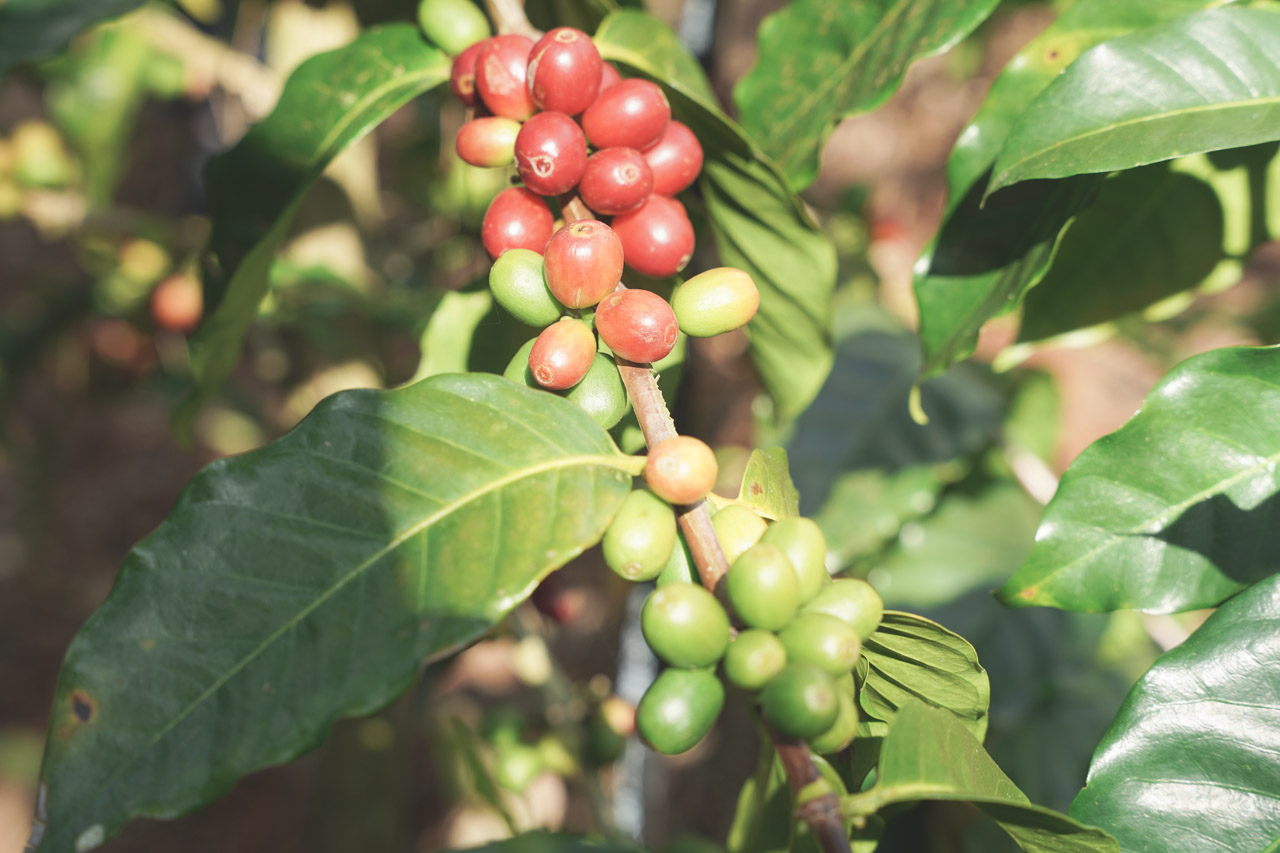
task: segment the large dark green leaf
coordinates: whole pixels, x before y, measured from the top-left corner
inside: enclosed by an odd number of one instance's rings
[[[1147,397],[1142,410],[1120,430],[1092,444],[1071,464],[1044,515],[1035,545],[1024,564],[998,593],[1003,601],[1014,606],[1043,605],[1090,611],[1132,608],[1161,613],[1214,606],[1243,587],[1276,571],[1280,564],[1275,533],[1280,507],[1275,495],[1280,488],[1280,432],[1274,426],[1280,414],[1280,350],[1273,348],[1231,348],[1212,351],[1185,361],[1166,376]]]
[[[1187,853],[1194,851],[1258,851],[1274,849],[1280,838],[1280,576],[1273,576],[1228,601],[1185,642],[1162,656],[1134,687],[1095,754],[1086,786],[1071,806],[1071,816],[1102,826],[1115,835],[1124,851]]]
[[[1280,53],[1280,9],[1231,7],[1198,12],[1172,22],[1113,39],[1088,51],[1031,102],[1012,128],[996,160],[989,192],[1025,180],[1119,170],[1189,154],[1280,139],[1280,68],[1274,60]]]
[[[62,49],[72,37],[93,23],[122,15],[141,5],[143,0],[8,0],[0,5],[0,78],[11,67],[17,64],[41,59]]]
[[[495,376],[438,376],[395,391],[350,391],[329,398],[287,436],[261,450],[215,463],[193,480],[166,521],[128,555],[110,597],[74,639],[60,677],[43,772],[48,794],[42,851],[69,851],[114,833],[130,816],[171,817],[208,802],[250,770],[288,760],[317,743],[337,718],[365,713],[384,705],[410,684],[421,661],[475,639],[527,596],[542,577],[596,541],[629,488],[638,460],[620,455],[596,423],[570,402]]]
[[[701,185],[722,263],[748,271],[761,291],[761,308],[748,327],[752,358],[781,418],[793,418],[814,399],[832,367],[831,302],[836,273],[835,251],[830,241],[814,223],[778,168],[757,147],[712,101],[703,74],[672,32],[652,16],[626,9],[607,17],[594,38],[603,56],[657,80],[667,88],[676,117],[690,126],[701,140],[705,155]]]
[[[757,63],[738,83],[733,94],[744,126],[787,174],[793,187],[801,190],[815,178],[822,146],[835,123],[841,118],[878,107],[897,89],[908,66],[915,60],[947,50],[979,25],[998,6],[998,0],[795,0],[765,20],[759,31]]]
[[[268,288],[268,272],[278,250],[287,235],[305,191],[336,156],[417,95],[449,79],[450,59],[425,41],[415,26],[395,24],[368,30],[347,46],[309,59],[290,76],[275,110],[229,151],[210,161],[205,173],[213,225],[205,285],[208,304],[216,306],[193,341],[192,357],[197,386],[175,418],[180,432],[187,433],[199,408],[225,380],[238,361],[243,339]]]
[[[477,847],[465,848],[466,853],[643,853],[643,848],[618,839],[598,839],[559,833],[531,832],[512,838],[487,844]],[[461,848],[457,853],[463,853]]]
[[[930,800],[969,801],[991,815],[1027,853],[1118,853],[1119,847],[1107,833],[1046,808],[1033,805],[993,761],[967,727],[948,711],[929,706],[917,700],[904,705],[891,724],[883,745],[876,784],[869,791],[844,797],[843,808],[851,816],[869,815],[889,805]]]

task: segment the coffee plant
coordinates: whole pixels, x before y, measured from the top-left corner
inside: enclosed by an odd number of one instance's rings
[[[193,478],[164,522],[128,554],[109,596],[70,644],[54,696],[29,850],[91,851],[136,818],[172,818],[213,802],[253,770],[290,761],[319,745],[340,719],[374,714],[495,629],[527,638],[578,616],[551,573],[580,558],[637,585],[638,610],[600,633],[638,632],[662,668],[631,698],[546,676],[536,682],[575,696],[573,735],[551,717],[498,708],[449,735],[479,797],[499,811],[543,769],[592,781],[640,743],[665,756],[702,749],[723,716],[747,713],[760,733],[758,771],[720,784],[741,791],[725,851],[1022,850],[1038,853],[1280,851],[1280,555],[1274,545],[1280,458],[1280,353],[1268,346],[1214,348],[1177,363],[1124,426],[1085,448],[1057,482],[1045,460],[1051,394],[1022,363],[1053,345],[1133,333],[1239,281],[1251,254],[1280,228],[1280,6],[1268,0],[1075,0],[1007,63],[950,153],[943,224],[913,268],[918,339],[838,282],[850,274],[835,215],[820,225],[806,196],[835,123],[885,103],[914,61],[964,44],[1001,5],[997,0],[794,0],[760,25],[755,63],[734,86],[732,119],[680,37],[631,2],[429,0],[296,67],[271,111],[204,168],[211,231],[184,266],[138,242],[120,267],[138,269],[157,326],[189,337],[190,389],[174,410],[173,431],[186,439],[237,368],[250,327],[278,298],[281,251],[312,187],[340,155],[416,98],[465,116],[441,149],[484,175],[475,232],[491,263],[475,285],[413,308],[426,325],[418,380],[390,390],[347,390],[327,397],[281,439],[215,462]],[[1000,607],[1166,615],[1213,609],[1140,673],[1123,701],[1078,700],[1097,727],[1043,712],[1032,741],[1015,744],[1002,689],[1029,711],[1098,679],[1083,670],[1064,688],[1043,649],[1081,642],[1074,615],[1034,613],[996,628],[992,601],[961,612],[953,604],[994,584]],[[671,408],[700,367],[688,339],[743,338],[763,391],[755,413],[761,447],[739,462],[679,429]],[[135,10],[140,0],[12,0],[0,4],[0,71],[47,59],[88,26]],[[77,172],[51,127],[14,130],[0,160],[0,215],[13,216],[25,192],[87,180],[110,197],[110,171]],[[632,850],[632,841],[602,821],[594,837],[520,833],[488,850]],[[1009,330],[991,373],[970,363],[983,329]],[[928,815],[949,815],[954,847],[927,835]],[[1039,806],[1015,782],[1052,775],[1067,794],[1038,784]],[[1116,615],[1092,653],[1136,624]],[[1060,759],[1084,739],[1088,769]],[[1043,508],[1029,471],[1052,478]]]

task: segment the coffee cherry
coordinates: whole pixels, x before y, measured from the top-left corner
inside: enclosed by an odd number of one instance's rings
[[[697,584],[673,584],[657,590],[650,594],[641,611],[641,626],[644,637],[657,656],[672,666],[692,668],[713,665],[722,657],[729,643],[729,621],[724,609],[710,592]]]
[[[757,544],[746,551],[733,563],[726,577],[726,592],[736,614],[748,627],[771,631],[782,629],[792,621],[798,608],[798,583],[795,572],[785,554],[774,545]]]
[[[582,118],[583,128],[592,145],[598,148],[627,147],[643,151],[655,144],[661,137],[670,119],[670,105],[660,87],[649,81],[632,78],[619,82],[600,95],[584,112]]]
[[[642,697],[636,709],[636,729],[646,744],[656,751],[668,755],[675,755],[687,751],[697,745],[713,726],[723,706],[725,689],[713,673],[705,670],[668,669],[660,674]]]
[[[802,604],[813,598],[828,582],[830,577],[825,567],[826,551],[826,540],[819,526],[811,519],[800,517],[790,517],[779,520],[772,524],[762,537],[761,541],[778,546],[786,553],[796,571],[800,586],[800,600]]]
[[[454,95],[465,104],[473,107],[477,104],[478,96],[476,90],[476,68],[478,57],[481,51],[487,44],[487,39],[470,46],[456,56],[452,64],[450,80],[450,87]]]
[[[595,101],[598,95],[603,63],[593,42],[584,32],[570,27],[559,27],[548,32],[534,45],[528,67],[528,88],[534,103],[541,109],[575,115],[583,111]]]
[[[649,449],[644,474],[647,484],[660,497],[674,504],[692,504],[703,498],[713,488],[719,470],[713,451],[703,442],[690,436],[677,436],[659,442]]]
[[[683,330],[696,337],[711,337],[740,328],[753,318],[759,306],[759,292],[749,275],[740,269],[721,267],[704,272],[689,279],[677,288],[672,297],[672,306]]]
[[[552,236],[554,219],[544,201],[536,194],[522,187],[509,187],[495,196],[484,216],[481,232],[482,242],[491,256],[496,259],[509,249],[522,248],[541,253]]]
[[[778,635],[787,650],[789,660],[807,662],[819,667],[834,677],[850,671],[856,664],[861,651],[861,644],[854,630],[842,620],[824,613],[802,612]]]
[[[839,709],[838,691],[834,679],[820,668],[804,662],[791,662],[775,677],[766,684],[760,696],[762,711],[767,721],[781,734],[789,737],[805,739],[816,737],[830,728],[837,718]]]
[[[839,618],[851,626],[860,639],[864,640],[872,634],[880,624],[884,610],[883,601],[874,588],[864,580],[847,578],[834,580],[825,586],[803,608],[805,612],[820,612]]]
[[[529,356],[530,369],[535,379],[542,387],[554,390],[566,389],[575,385],[585,377],[596,355],[596,341],[593,333],[585,323],[571,318],[563,318],[558,322],[546,328],[536,339]]]
[[[744,553],[758,542],[769,526],[766,521],[747,507],[737,504],[731,504],[719,510],[713,518],[713,526],[727,561],[731,565]]]
[[[677,541],[668,559],[656,581],[656,586],[660,588],[675,583],[698,583],[698,575],[694,567],[692,556],[683,536],[677,534]]]
[[[615,215],[638,209],[649,196],[652,186],[652,173],[648,164],[639,152],[628,148],[609,148],[598,152],[589,158],[579,186],[579,194],[583,202],[592,210],[602,214]]]
[[[614,289],[620,280],[623,268],[623,247],[613,230],[598,220],[577,220],[558,230],[546,245],[545,258],[547,284],[557,299],[569,308],[585,308],[596,304]]]
[[[596,327],[603,341],[617,356],[636,363],[652,363],[666,356],[675,345],[679,331],[675,316],[669,304],[658,294],[646,290],[628,289],[609,294],[600,302],[595,315]]]
[[[700,173],[703,162],[703,152],[695,134],[685,124],[673,120],[668,125],[660,140],[643,154],[653,173],[653,192],[660,195],[673,196],[689,187]]]
[[[518,248],[505,251],[493,264],[489,273],[489,285],[494,297],[500,305],[521,322],[536,327],[544,327],[556,321],[562,313],[562,307],[555,299],[545,282],[543,257],[530,249]]]
[[[582,380],[565,394],[566,398],[575,403],[605,429],[613,428],[628,411],[630,404],[616,364],[607,356],[597,353],[586,375]]]
[[[623,78],[614,65],[608,62],[603,62],[601,69],[601,78],[597,97],[608,89],[621,82]]]
[[[542,112],[532,117],[521,127],[515,140],[514,156],[519,175],[528,188],[541,195],[551,196],[565,193],[577,185],[586,168],[587,158],[586,141],[580,128],[569,116],[558,112]]]
[[[459,54],[470,46],[490,36],[491,32],[488,20],[478,7],[468,0],[421,0],[418,9],[418,20],[427,39],[449,54]]]
[[[487,40],[476,58],[475,77],[476,90],[483,102],[495,115],[522,121],[530,117],[536,109],[527,90],[526,83],[528,59],[534,42],[523,35],[505,34]]]
[[[602,543],[605,562],[618,575],[631,582],[642,582],[652,580],[658,576],[672,554],[676,539],[676,518],[670,506],[647,491],[636,490],[629,493],[604,535]]]
[[[622,244],[627,265],[638,272],[653,277],[665,277],[674,275],[686,266],[692,255],[695,241],[693,228],[682,204],[677,200],[662,196],[652,195],[639,209],[616,217],[611,224]]]
[[[492,116],[473,119],[462,126],[455,139],[455,148],[460,159],[473,166],[492,168],[508,165],[513,161],[515,141],[522,125],[515,120]]]
[[[536,776],[544,770],[541,756],[536,748],[521,741],[513,744],[500,746],[497,752],[494,768],[494,778],[498,785],[512,793],[521,794],[526,790]]]
[[[203,295],[201,283],[191,275],[183,274],[176,274],[161,281],[152,292],[150,306],[153,319],[160,328],[186,333],[195,329],[200,323],[203,312]]]
[[[785,667],[787,660],[785,648],[777,636],[767,630],[742,630],[731,643],[723,660],[724,673],[730,682],[742,689],[750,691],[760,690]]]
[[[826,731],[819,735],[809,739],[810,750],[820,755],[836,753],[846,748],[853,740],[856,735],[859,721],[859,715],[854,695],[854,687],[852,675],[847,673],[836,680],[838,707],[836,719]]]

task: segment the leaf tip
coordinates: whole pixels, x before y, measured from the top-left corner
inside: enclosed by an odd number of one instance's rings
[[[923,407],[921,389],[921,384],[918,380],[911,388],[908,401],[908,410],[913,421],[920,426],[924,426],[929,423],[929,419]]]

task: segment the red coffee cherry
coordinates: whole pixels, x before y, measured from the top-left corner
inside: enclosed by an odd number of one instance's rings
[[[643,154],[653,173],[653,194],[673,196],[690,186],[700,173],[703,162],[703,152],[695,134],[685,125],[677,121],[671,121],[658,143]]]
[[[534,46],[528,66],[527,86],[534,103],[541,109],[575,115],[583,111],[594,102],[598,94],[603,62],[591,39],[582,31],[569,27],[560,27],[547,32]]]
[[[607,148],[589,157],[579,187],[579,194],[582,200],[591,210],[608,215],[622,214],[639,208],[650,195],[652,184],[652,172],[643,154],[631,148]]]
[[[460,128],[455,141],[456,152],[463,161],[474,166],[490,168],[508,165],[513,161],[515,140],[522,124],[512,119],[491,116],[473,119]]]
[[[719,472],[713,450],[703,442],[691,436],[677,436],[661,441],[649,448],[644,474],[646,482],[655,494],[673,504],[692,504],[703,498],[714,485]]]
[[[483,220],[481,234],[483,244],[491,256],[496,259],[507,249],[523,248],[542,253],[546,247],[554,228],[554,221],[551,213],[544,201],[536,194],[522,187],[512,187],[502,191],[492,200]]]
[[[579,383],[589,370],[596,356],[596,339],[590,328],[582,321],[570,318],[563,318],[545,329],[536,339],[529,355],[530,370],[537,382],[546,389],[559,390],[570,388]]]
[[[596,220],[577,220],[558,230],[546,245],[545,258],[545,276],[548,287],[559,302],[569,308],[583,308],[593,306],[615,289],[621,278],[623,267],[623,246],[614,232],[605,224]]]
[[[607,62],[603,62],[601,70],[601,78],[598,92],[601,94],[605,91],[623,80],[622,76],[612,64]]]
[[[628,147],[643,151],[655,144],[661,137],[670,119],[670,105],[660,87],[649,81],[632,78],[621,81],[608,89],[583,113],[582,122],[587,138],[596,148]]]
[[[671,276],[683,269],[691,258],[694,247],[694,231],[683,206],[679,201],[664,196],[650,195],[649,199],[638,210],[618,216],[612,221],[612,226],[623,246],[626,264],[638,272],[653,277]]]
[[[522,121],[534,114],[535,108],[526,86],[527,64],[533,45],[532,40],[522,35],[507,34],[494,37],[486,41],[476,60],[475,77],[476,90],[484,104],[496,115]]]
[[[479,54],[491,39],[485,39],[470,46],[456,56],[452,65],[450,81],[450,87],[456,97],[469,107],[477,105],[476,80],[476,67]]]
[[[629,289],[609,294],[600,302],[595,315],[596,328],[605,344],[617,355],[629,361],[642,364],[655,362],[669,354],[675,344],[679,332],[675,315],[670,305],[658,294],[643,290]]]
[[[536,193],[549,196],[562,194],[574,188],[583,176],[587,162],[586,140],[579,126],[567,115],[557,112],[541,112],[524,123],[515,139],[515,162],[522,181]]]

